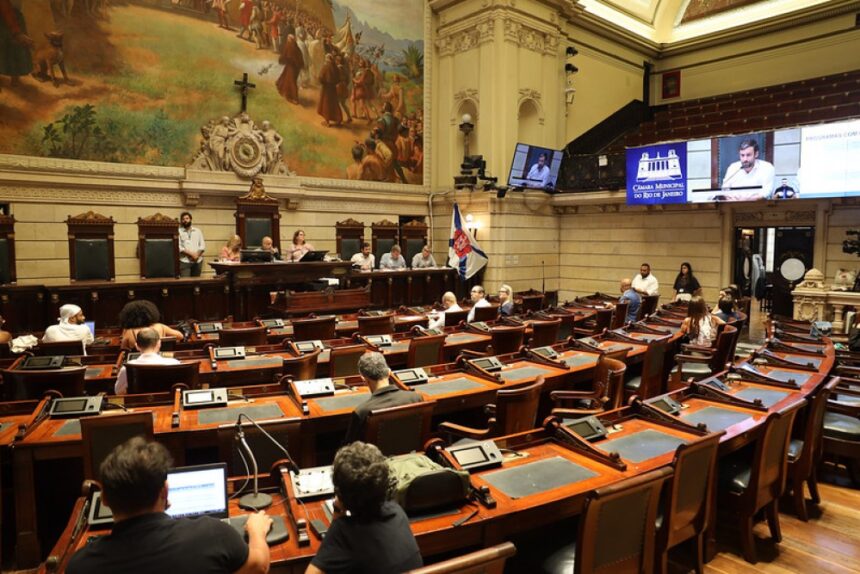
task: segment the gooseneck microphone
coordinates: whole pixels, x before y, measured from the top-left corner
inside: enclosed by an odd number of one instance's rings
[[[247,455],[251,463],[251,469],[253,473],[253,492],[243,495],[239,500],[239,506],[244,509],[253,510],[261,510],[269,507],[272,503],[272,497],[268,494],[259,492],[258,481],[258,465],[252,450],[248,444],[245,435],[242,425],[242,418],[246,419],[250,423],[260,432],[269,439],[269,441],[277,447],[283,452],[290,464],[290,470],[299,473],[299,468],[285,447],[255,421],[244,413],[239,413],[236,423],[236,440]]]

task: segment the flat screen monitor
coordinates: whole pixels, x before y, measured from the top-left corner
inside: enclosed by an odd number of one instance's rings
[[[257,249],[242,249],[240,252],[240,262],[247,263],[251,263],[272,262],[273,258],[273,254],[272,251]]]
[[[521,143],[517,143],[515,149],[508,180],[508,185],[512,187],[551,190],[555,189],[563,154],[562,151]]]
[[[315,251],[309,251],[304,254],[300,260],[302,262],[306,262],[323,261],[325,257],[328,252],[327,250],[319,250]]]
[[[185,517],[210,516],[217,518],[224,518],[228,517],[227,474],[226,463],[211,464],[176,468],[169,470],[167,478],[169,507],[165,512],[173,518]]]

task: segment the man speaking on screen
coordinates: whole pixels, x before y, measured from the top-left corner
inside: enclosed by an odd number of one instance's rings
[[[773,164],[759,158],[759,145],[755,139],[746,139],[740,142],[739,151],[739,161],[733,162],[727,169],[722,184],[723,193],[713,199],[729,201],[751,201],[770,198],[772,193],[775,174]]]
[[[551,172],[550,168],[546,165],[547,159],[547,153],[540,153],[537,163],[533,164],[527,175],[528,187],[535,188],[542,188],[553,185],[550,178]]]

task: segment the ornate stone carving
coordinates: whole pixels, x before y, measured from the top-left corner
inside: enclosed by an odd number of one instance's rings
[[[364,223],[356,220],[350,217],[342,221],[337,222],[336,225],[339,227],[364,227]]]
[[[246,201],[269,202],[277,202],[277,200],[266,193],[262,178],[258,177],[254,177],[248,193],[237,199]]]
[[[374,222],[372,225],[375,227],[394,227],[396,228],[398,224],[389,220],[385,219],[382,220],[378,222]]]
[[[137,221],[138,224],[157,225],[170,225],[178,227],[179,223],[176,218],[172,218],[159,212],[158,212],[150,216],[144,217],[139,217]]]
[[[796,289],[826,291],[827,289],[825,282],[825,277],[823,273],[817,269],[813,268],[808,271],[804,276],[804,280],[797,285]]]
[[[294,175],[286,166],[281,150],[282,136],[272,128],[269,122],[264,120],[259,128],[246,112],[241,112],[231,119],[226,115],[216,123],[213,119],[200,129],[203,137],[198,151],[188,168],[215,171],[231,171],[243,178],[251,178],[261,173],[284,175]]]
[[[785,221],[797,223],[798,222],[815,222],[816,214],[815,210],[809,210],[807,211],[789,211],[785,212]]]
[[[66,221],[75,223],[76,224],[84,224],[103,225],[107,224],[112,225],[114,222],[113,218],[90,210],[89,211],[73,216],[69,215]]]
[[[556,55],[558,51],[559,38],[557,33],[548,33],[529,26],[522,22],[512,19],[506,19],[504,22],[504,33],[505,39],[521,47],[541,54]]]

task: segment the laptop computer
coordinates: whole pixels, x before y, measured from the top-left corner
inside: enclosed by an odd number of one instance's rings
[[[95,322],[93,321],[86,321],[85,324],[89,330],[91,334],[95,337]]]
[[[325,256],[329,252],[326,250],[319,250],[313,251],[313,250],[305,253],[303,257],[298,261],[303,262],[323,261]]]

